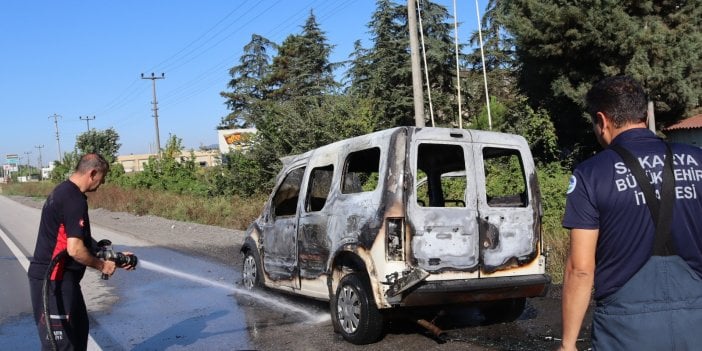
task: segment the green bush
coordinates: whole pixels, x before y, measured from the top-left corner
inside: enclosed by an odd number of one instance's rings
[[[561,222],[565,207],[566,195],[570,174],[568,170],[556,162],[544,165],[538,169],[538,176],[544,213],[542,222],[544,241],[549,254],[548,269],[551,276],[554,282],[559,283],[562,281],[563,266],[567,255],[569,240],[568,235],[568,231],[561,226]]]

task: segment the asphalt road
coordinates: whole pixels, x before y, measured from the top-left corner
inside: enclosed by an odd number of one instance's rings
[[[110,280],[102,280],[97,271],[90,270],[81,283],[91,318],[91,337],[94,343],[91,349],[116,350],[162,350],[193,349],[226,350],[251,348],[245,316],[233,295],[236,276],[232,267],[183,254],[134,237],[92,225],[95,238],[109,238],[115,243],[121,243],[118,250],[137,252],[145,257],[134,272],[119,271]],[[26,261],[33,251],[40,210],[24,206],[0,196],[0,225],[2,240],[0,244],[2,289],[0,295],[1,314],[0,319],[0,349],[29,350],[39,349],[39,342],[33,322],[26,275]]]
[[[135,252],[140,260],[137,270],[132,272],[119,271],[109,280],[101,280],[97,272],[89,271],[82,283],[91,319],[91,337],[94,343],[89,349],[100,350],[394,350],[547,350],[555,348],[560,331],[560,300],[557,286],[548,297],[528,299],[526,312],[515,323],[484,325],[478,310],[470,308],[453,308],[430,317],[443,332],[439,338],[418,325],[415,319],[428,317],[411,315],[407,318],[394,320],[388,325],[384,338],[376,344],[364,346],[351,345],[332,331],[327,303],[308,300],[266,290],[250,293],[240,288],[240,270],[236,247],[229,235],[215,235],[216,228],[196,227],[182,223],[132,217],[91,211],[91,220],[94,237],[112,239],[116,250]],[[34,350],[39,348],[39,342],[31,315],[25,265],[33,251],[40,211],[36,206],[25,206],[6,197],[0,196],[0,308],[0,349]],[[589,332],[585,330],[580,349],[587,349]],[[131,224],[115,226],[108,222],[117,219]],[[103,224],[93,213],[105,216]],[[185,228],[181,231],[167,232],[172,228]],[[207,232],[213,232],[211,238],[207,241]],[[155,235],[159,228],[165,232]]]

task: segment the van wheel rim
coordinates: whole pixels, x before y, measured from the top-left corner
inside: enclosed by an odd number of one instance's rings
[[[253,289],[256,279],[256,263],[254,257],[250,255],[247,255],[244,261],[243,268],[243,282],[244,286],[248,289]]]
[[[351,334],[357,331],[361,316],[361,302],[357,293],[351,286],[344,286],[341,290],[338,298],[337,307],[337,313],[340,325],[346,334]]]

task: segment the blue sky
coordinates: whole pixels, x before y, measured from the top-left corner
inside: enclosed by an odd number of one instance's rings
[[[333,50],[331,62],[346,60],[353,49],[353,41],[360,39],[368,47],[368,25],[376,0],[177,0],[63,1],[3,0],[0,4],[0,163],[5,163],[6,154],[19,154],[22,164],[38,166],[40,154],[44,167],[59,155],[53,114],[60,115],[57,119],[61,154],[73,150],[76,138],[88,128],[102,130],[113,127],[120,137],[120,154],[151,153],[155,146],[155,129],[152,108],[152,81],[140,78],[141,73],[148,75],[165,73],[165,79],[156,80],[161,147],[165,146],[169,135],[176,135],[188,149],[217,143],[216,126],[228,112],[220,95],[229,80],[228,69],[237,64],[243,47],[255,32],[279,44],[290,34],[298,33],[312,9]],[[471,32],[477,30],[475,0],[456,0],[459,25],[459,42],[466,43]],[[453,13],[453,0],[438,0],[445,6]],[[479,0],[482,14],[487,1]]]

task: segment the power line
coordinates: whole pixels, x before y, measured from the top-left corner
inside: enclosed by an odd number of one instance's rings
[[[159,65],[165,64],[169,72],[179,69],[218,46],[231,37],[240,33],[245,26],[258,19],[280,3],[279,0],[272,5],[257,11],[264,2],[257,2],[252,6],[246,8],[241,4],[221,18],[218,22],[174,54],[161,61]],[[162,101],[172,101],[176,106],[205,91],[225,78],[219,76],[220,72],[229,67],[237,58],[235,54],[217,63],[185,83],[165,92],[162,97]],[[266,32],[265,36],[269,37],[275,41],[281,41],[286,28],[290,28],[303,19],[310,8],[317,8],[319,23],[323,19],[331,17],[354,3],[353,0],[347,0],[340,3],[316,0],[311,0],[303,7],[291,14],[284,20],[276,22],[276,26]],[[100,114],[105,114],[122,108],[142,93],[138,89],[132,90],[136,83],[132,82],[129,87],[109,104],[104,109]],[[132,119],[138,117],[138,111],[133,111],[119,120],[120,124],[127,123],[127,119]],[[232,22],[215,32],[216,28],[226,23],[230,18]],[[247,19],[247,21],[231,30],[234,24],[240,24],[242,19]],[[235,18],[231,16],[241,9],[242,14]]]
[[[209,88],[216,82],[221,80],[221,77],[212,78],[213,74],[218,74],[223,70],[231,65],[235,58],[226,58],[186,83],[166,92],[161,100],[168,101],[174,101],[174,105],[180,104],[188,99],[201,93]],[[319,9],[318,22],[330,17],[339,12],[343,9],[353,4],[353,0],[348,0],[339,4],[335,4],[331,2],[323,2]],[[268,33],[281,33],[283,28],[287,28],[302,20],[306,15],[308,9],[305,7],[299,10],[270,30],[264,36],[268,37]],[[312,1],[307,6],[311,6],[318,1]],[[224,40],[237,32],[233,32],[222,40]],[[275,40],[281,38],[270,38]],[[275,29],[281,28],[280,31]],[[255,17],[260,17],[260,14]]]

